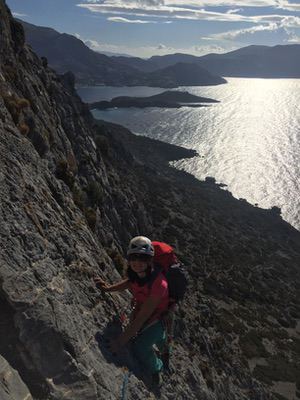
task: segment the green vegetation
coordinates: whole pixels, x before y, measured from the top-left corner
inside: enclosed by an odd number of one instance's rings
[[[116,249],[106,248],[106,250],[109,256],[112,260],[117,270],[121,276],[123,276],[125,272],[127,266],[127,262],[126,261],[122,256]]]
[[[99,183],[95,182],[90,182],[86,188],[85,190],[87,194],[92,206],[97,206],[100,204],[103,197],[103,190]]]
[[[8,65],[4,65],[2,68],[5,78],[10,82],[11,82],[15,81],[18,77],[18,72],[16,68],[12,66]]]
[[[88,278],[93,278],[94,276],[94,270],[90,267],[84,264],[80,263],[77,263],[70,266],[70,272],[74,274],[74,275],[78,275],[80,277],[84,276]]]
[[[73,196],[73,200],[76,206],[82,211],[91,230],[94,231],[96,226],[97,216],[96,209],[100,204],[103,198],[103,190],[99,183],[95,182],[91,182],[82,190],[78,184],[75,185],[75,174],[77,170],[76,160],[74,156],[69,156],[68,159],[62,159],[57,163],[56,170],[56,174],[57,178],[63,180],[72,192]]]
[[[28,100],[24,98],[20,98],[18,97],[14,94],[10,94],[6,93],[7,94],[2,94],[3,99],[6,107],[10,113],[12,117],[15,124],[18,124],[23,110],[31,106]]]
[[[81,209],[82,211],[84,210],[85,200],[85,196],[84,192],[79,188],[80,187],[74,186],[72,191],[73,195],[73,200],[77,207]]]
[[[25,136],[27,136],[29,133],[30,129],[26,123],[22,122],[23,123],[18,124],[18,128],[21,134]]]
[[[63,159],[59,161],[56,167],[56,174],[57,178],[63,180],[70,189],[72,189],[75,181],[75,178],[73,173],[70,168],[69,163],[64,159]]]
[[[96,223],[97,219],[97,215],[95,210],[89,207],[90,208],[85,209],[84,212],[85,217],[89,226],[92,231],[95,231]]]
[[[17,108],[20,110],[26,109],[26,108],[30,107],[30,103],[27,99],[23,98],[17,98],[16,100]]]
[[[108,156],[109,152],[109,143],[107,138],[103,135],[97,134],[97,136],[95,138],[95,142],[97,147],[104,156]]]

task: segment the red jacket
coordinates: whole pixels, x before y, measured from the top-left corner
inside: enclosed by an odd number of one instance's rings
[[[150,296],[154,298],[160,298],[161,300],[154,312],[148,320],[146,325],[150,324],[156,320],[159,320],[164,312],[168,310],[169,301],[168,290],[168,284],[165,276],[160,272],[149,288],[148,282],[144,286],[139,286],[137,282],[130,282],[130,290],[133,296],[133,300],[135,309],[134,310],[133,317],[134,319],[143,304]]]

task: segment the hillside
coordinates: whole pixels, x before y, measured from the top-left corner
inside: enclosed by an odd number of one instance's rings
[[[219,76],[212,74],[205,69],[200,66],[195,64],[183,63],[177,63],[177,64],[161,69],[148,73],[146,76],[145,84],[149,86],[169,88],[173,88],[179,86],[198,86],[217,85],[226,83],[225,79]]]
[[[193,156],[194,152],[133,135],[127,130],[117,125],[94,121],[86,105],[81,102],[74,89],[74,77],[70,74],[59,76],[46,66],[26,45],[22,26],[13,19],[4,2],[0,0],[0,246],[0,398],[6,400],[96,400],[119,399],[126,374],[122,366],[126,365],[132,372],[128,385],[128,400],[145,399],[151,396],[147,378],[127,350],[116,358],[104,346],[104,339],[112,334],[112,320],[127,306],[130,296],[97,292],[92,279],[96,275],[111,282],[118,280],[125,262],[123,255],[130,237],[140,233],[172,243],[189,270],[191,279],[187,298],[178,311],[177,332],[171,364],[173,373],[166,377],[159,397],[165,400],[202,399],[212,400],[291,399],[299,397],[299,326],[300,316],[299,291],[300,233],[282,220],[278,209],[264,210],[237,199],[210,180],[200,182],[191,176],[168,166],[169,160]]]
[[[34,51],[42,57],[46,57],[51,67],[55,69],[58,73],[73,72],[78,83],[91,84],[103,84],[115,86],[119,85],[121,86],[127,83],[134,84],[139,76],[139,71],[127,66],[114,61],[109,57],[91,50],[80,39],[68,34],[62,34],[50,28],[44,27],[39,27],[20,20],[25,30],[26,36],[26,40],[32,47]]]

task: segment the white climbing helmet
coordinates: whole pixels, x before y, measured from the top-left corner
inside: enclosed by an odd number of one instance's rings
[[[154,257],[154,248],[150,239],[146,237],[142,236],[138,236],[131,239],[127,251],[127,255],[136,254],[142,254]]]

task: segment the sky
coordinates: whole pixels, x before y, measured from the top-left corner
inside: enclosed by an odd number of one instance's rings
[[[51,27],[62,33],[68,33],[76,36],[87,44],[91,48],[96,51],[111,52],[147,58],[153,55],[160,55],[176,53],[184,53],[196,55],[201,55],[209,53],[223,53],[250,45],[300,44],[300,0],[140,0],[5,0],[15,16],[35,25]]]

